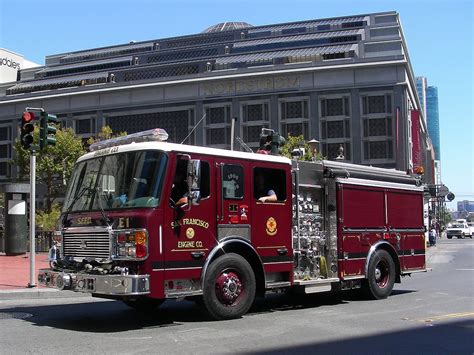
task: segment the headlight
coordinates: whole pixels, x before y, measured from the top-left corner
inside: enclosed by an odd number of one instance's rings
[[[116,230],[112,231],[113,255],[113,259],[118,260],[145,260],[148,256],[148,232],[144,229],[129,229],[125,230]]]

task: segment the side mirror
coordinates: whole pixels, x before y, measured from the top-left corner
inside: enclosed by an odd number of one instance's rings
[[[197,191],[191,191],[190,196],[190,201],[192,205],[197,206],[199,205],[201,198],[201,194],[199,190],[195,190]]]
[[[187,173],[188,179],[189,199],[191,205],[199,205],[201,197],[200,187],[201,185],[201,160],[189,160],[188,163]]]

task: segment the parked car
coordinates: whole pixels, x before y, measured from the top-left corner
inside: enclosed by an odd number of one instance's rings
[[[447,238],[451,240],[454,236],[455,237],[462,239],[466,237],[470,237],[472,240],[472,236],[470,228],[465,220],[457,220],[457,221],[451,224],[450,227],[448,224],[447,233]]]
[[[466,224],[468,224],[470,231],[470,233],[471,239],[474,235],[474,222],[469,222]]]

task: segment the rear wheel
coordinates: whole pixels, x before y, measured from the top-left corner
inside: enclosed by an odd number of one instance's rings
[[[141,312],[152,311],[158,308],[164,301],[164,300],[159,299],[155,299],[143,297],[139,297],[139,298],[124,300],[123,301],[126,305],[137,310]]]
[[[388,297],[392,291],[395,279],[395,265],[393,259],[387,251],[383,250],[378,250],[370,257],[367,278],[365,281],[365,291],[368,296],[373,299],[383,299]]]
[[[229,253],[220,257],[212,263],[210,265],[204,281],[203,300],[204,305],[211,317],[217,320],[238,318],[247,312],[250,308],[255,298],[256,286],[255,276],[249,263],[241,256],[233,253]]]

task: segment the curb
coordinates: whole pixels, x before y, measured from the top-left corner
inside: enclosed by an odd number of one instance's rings
[[[34,299],[40,299],[63,298],[70,298],[87,297],[91,297],[91,295],[87,293],[83,293],[68,291],[62,291],[57,289],[43,288],[30,288],[26,289],[22,289],[0,290],[0,300],[11,300]]]

